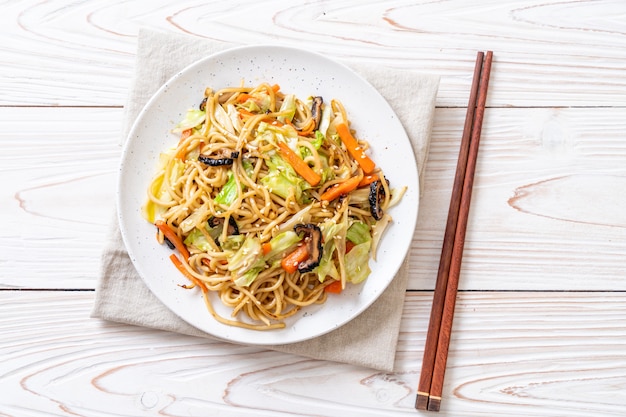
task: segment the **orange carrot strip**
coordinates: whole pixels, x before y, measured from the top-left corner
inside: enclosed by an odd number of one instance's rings
[[[307,259],[309,255],[308,250],[306,245],[302,245],[297,247],[294,251],[289,254],[282,259],[281,264],[282,268],[289,273],[294,273],[297,269],[299,264],[303,261]]]
[[[271,248],[271,243],[267,242],[263,244],[262,245],[262,251],[264,255],[265,255],[271,251],[272,247]]]
[[[154,223],[157,227],[172,244],[176,247],[186,261],[189,258],[190,254],[187,248],[180,237],[162,220],[158,220]]]
[[[181,133],[181,137],[179,141],[179,145],[192,134],[193,130],[191,128],[189,129],[183,130]],[[185,157],[187,152],[185,147],[184,147],[179,150],[175,157],[179,159],[184,160]]]
[[[237,102],[239,103],[243,103],[249,99],[254,97],[253,96],[249,94],[245,93],[241,93],[237,98]]]
[[[371,174],[369,175],[365,175],[358,185],[357,189],[358,188],[364,187],[369,185],[373,182],[378,180],[379,178],[378,174]]]
[[[305,179],[310,185],[314,186],[318,184],[321,180],[321,176],[315,172],[293,151],[283,142],[277,142],[280,149],[280,153],[283,158],[287,160],[297,173]]]
[[[375,163],[366,155],[356,139],[351,133],[348,127],[344,122],[337,125],[337,132],[339,135],[341,140],[345,145],[348,151],[357,162],[366,174],[370,174],[375,168]]]
[[[343,289],[341,281],[335,281],[324,288],[324,291],[328,293],[334,293],[338,294],[342,292]]]
[[[240,113],[240,116],[244,116],[249,117],[256,116],[257,114],[251,112],[245,109],[240,108],[236,110]]]
[[[313,128],[309,128],[308,130],[303,130],[298,132],[298,135],[307,137],[312,136],[312,135],[314,132]]]
[[[181,132],[181,136],[180,141],[181,141],[191,136],[193,129],[191,128],[184,130]]]
[[[362,176],[356,176],[350,178],[343,182],[336,185],[330,187],[324,191],[320,197],[321,200],[326,201],[332,201],[342,195],[346,194],[355,189],[356,189],[361,180]]]
[[[276,118],[268,116],[269,117],[264,117],[262,120],[272,125],[280,127],[284,126],[284,123],[280,122]],[[239,115],[240,113],[240,118],[257,116],[260,114],[258,113],[254,113],[244,109],[238,109]]]
[[[238,97],[237,98],[238,103],[242,103],[248,100],[249,99],[253,99],[258,100],[258,98],[251,94],[247,93],[240,93]],[[272,91],[275,95],[280,89],[280,86],[277,84],[275,84],[266,89],[269,95]]]
[[[204,283],[191,274],[189,272],[175,254],[171,254],[170,259],[179,271],[195,285],[201,288],[202,291],[204,292],[208,291]]]

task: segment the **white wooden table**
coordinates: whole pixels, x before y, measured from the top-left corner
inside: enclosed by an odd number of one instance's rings
[[[0,210],[3,220],[0,236],[0,416],[101,416],[134,415],[207,416],[389,416],[430,414],[413,408],[450,193],[476,51],[492,49],[495,57],[484,125],[441,412],[442,416],[624,416],[626,408],[626,3],[620,0],[580,1],[394,1],[366,0],[290,2],[286,1],[27,1],[0,2]],[[422,205],[411,254],[410,277],[397,356],[398,373],[389,374],[249,347],[242,347],[90,319],[101,248],[113,208],[123,107],[131,79],[138,30],[141,26],[246,43],[275,42],[322,51],[332,57],[420,70],[442,76]]]

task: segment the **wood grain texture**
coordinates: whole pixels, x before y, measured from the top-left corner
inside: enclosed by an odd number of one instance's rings
[[[626,44],[626,4],[619,0],[589,1],[533,1],[525,0],[460,4],[448,1],[381,2],[377,0],[364,0],[298,2],[268,1],[198,2],[154,0],[149,5],[140,1],[43,2],[28,0],[0,4],[4,23],[0,28],[0,55],[3,59],[0,75],[0,105],[123,105],[130,84],[137,31],[144,27],[244,43],[278,43],[315,50],[336,58],[373,62],[442,75],[438,106],[466,106],[475,51],[493,49],[496,55],[494,81],[498,86],[489,97],[488,106],[626,106],[623,51]]]
[[[611,290],[624,289],[624,232],[626,196],[620,191],[626,187],[626,172],[623,162],[626,155],[626,143],[624,139],[626,109],[487,109],[484,123],[467,233],[460,289],[600,289]],[[436,274],[439,254],[452,183],[460,134],[462,110],[437,111],[417,229],[411,252],[411,288],[423,288]],[[436,238],[440,245],[432,244]]]
[[[351,416],[416,415],[413,406],[432,293],[408,293],[398,349],[396,373],[380,373],[363,368],[301,358],[297,356],[95,320],[87,318],[94,298],[92,292],[28,292],[4,291],[0,293],[0,332],[4,337],[0,349],[0,415],[19,416],[60,415],[102,416],[131,415],[188,415],[269,416],[282,415]],[[626,319],[626,295],[622,293],[579,294],[575,293],[460,293],[440,416],[510,415],[541,416],[621,416],[626,398],[626,331],[623,324]]]
[[[0,190],[0,211],[9,219],[0,237],[1,262],[0,288],[93,288],[106,227],[112,220],[120,151],[117,139],[120,131],[122,116],[122,109],[34,108],[6,108],[2,110],[3,118],[0,141],[3,151],[0,157],[0,174],[3,186]]]
[[[476,290],[519,289],[548,290],[626,290],[623,274],[626,269],[625,208],[626,170],[622,161],[626,158],[626,109],[487,109],[468,226],[460,288]],[[120,152],[118,142],[123,109],[112,108],[5,108],[2,113],[8,118],[0,135],[0,172],[4,180],[0,200],[3,213],[11,219],[0,236],[0,249],[3,253],[0,288],[94,288],[102,242],[112,218]],[[464,115],[464,109],[437,109],[417,228],[410,254],[410,289],[432,289],[436,277]],[[31,161],[38,161],[34,170]],[[40,262],[31,262],[35,255]]]
[[[181,416],[425,416],[413,409],[433,292],[407,292],[395,373],[382,373],[356,367],[89,319],[94,292],[73,290],[95,288],[100,251],[111,220],[121,151],[118,145],[124,106],[132,77],[137,31],[142,27],[250,44],[277,43],[315,50],[336,58],[440,74],[441,79],[431,148],[416,233],[410,253],[410,289],[431,290],[434,285],[476,50],[494,50],[495,56],[471,208],[440,416],[491,416],[608,417],[624,415],[626,404],[626,233],[626,139],[626,3],[620,0],[532,0],[456,2],[439,0],[235,1],[21,1],[0,1],[0,212],[5,220],[0,237],[0,411],[1,417],[158,415]]]

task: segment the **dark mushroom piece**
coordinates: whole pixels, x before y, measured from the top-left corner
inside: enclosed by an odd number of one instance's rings
[[[239,155],[239,151],[222,151],[214,155],[208,156],[210,155],[200,154],[198,157],[198,161],[206,165],[211,166],[228,166],[232,165],[234,161]]]
[[[385,190],[382,183],[380,179],[375,181],[370,184],[370,190],[368,199],[370,207],[370,211],[375,220],[379,220],[383,217],[384,213],[382,207],[382,203],[386,195]]]
[[[164,241],[170,250],[174,250],[175,249],[175,245],[166,237],[164,237]]]
[[[163,238],[164,243],[167,245],[170,250],[174,250],[175,248],[175,246],[173,242],[164,235]],[[159,229],[157,226],[157,231],[158,233]]]
[[[313,224],[298,224],[294,226],[294,230],[298,235],[303,234],[304,236],[303,240],[309,254],[309,257],[303,261],[298,265],[298,271],[301,273],[309,272],[319,265],[322,255],[323,248],[322,243],[322,233],[319,227]]]
[[[207,98],[206,96],[201,102],[199,106],[199,110],[204,111],[205,111],[206,108]]]
[[[238,235],[239,231],[238,226],[234,218],[231,216],[229,218],[227,234],[230,235]],[[223,227],[225,220],[224,218],[211,216],[208,220],[208,225],[213,228],[218,227]]]
[[[209,227],[217,229],[220,233],[214,239],[215,243],[219,248],[221,246],[218,238],[221,235],[225,221],[225,219],[221,217],[217,217],[211,216],[207,222]],[[239,235],[240,233],[237,224],[235,220],[231,215],[229,218],[228,224],[227,235]]]
[[[318,130],[322,115],[322,109],[323,99],[321,96],[317,96],[313,98],[312,106],[311,111],[312,109],[312,117],[315,122],[315,126],[314,130]]]

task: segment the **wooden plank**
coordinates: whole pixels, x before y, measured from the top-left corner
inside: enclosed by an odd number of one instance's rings
[[[465,247],[460,289],[567,289],[578,290],[589,289],[622,290],[626,288],[622,279],[626,266],[622,255],[626,250],[626,242],[623,238],[626,221],[626,196],[621,190],[626,189],[626,177],[623,162],[626,152],[624,137],[626,109],[488,109],[484,124]],[[436,276],[460,138],[459,121],[463,113],[460,109],[437,110],[418,224],[411,251],[411,289],[431,288]]]
[[[475,2],[465,5],[444,1],[412,2],[380,2],[376,0],[339,2],[308,2],[297,5],[278,1],[226,3],[218,5],[212,2],[204,5],[187,0],[174,3],[163,0],[152,1],[150,9],[139,3],[118,2],[102,6],[101,2],[41,2],[30,0],[2,4],[4,42],[0,47],[0,92],[0,105],[123,105],[132,76],[137,31],[141,26],[230,42],[233,38],[243,43],[277,43],[319,51],[332,57],[418,70],[442,75],[438,106],[464,106],[469,89],[475,51],[491,49],[495,52],[493,87],[487,103],[491,106],[626,106],[626,83],[623,76],[625,53],[624,43],[625,23],[615,17],[625,12],[622,2],[575,2],[522,0],[503,2]]]
[[[0,288],[93,288],[106,229],[112,220],[120,152],[118,137],[121,127],[122,109],[34,108],[8,108],[3,110],[4,120],[0,141],[3,151],[0,157],[0,170],[3,180],[3,186],[0,192],[0,209],[7,220],[0,241],[2,256],[2,273],[0,277]]]
[[[626,269],[626,242],[623,237],[626,220],[626,193],[626,174],[622,165],[626,155],[626,118],[624,109],[487,109],[466,242],[460,289],[626,290],[623,273]],[[99,254],[112,217],[120,149],[117,145],[123,109],[55,108],[6,108],[3,113],[8,121],[0,134],[0,171],[6,179],[0,193],[0,208],[8,221],[0,237],[0,250],[3,254],[3,272],[0,276],[0,288],[93,288],[98,271]],[[436,275],[464,115],[464,109],[437,109],[431,147],[417,227],[411,251],[409,289],[432,289]]]
[[[329,362],[315,361],[293,355],[88,319],[94,292],[0,291],[0,332],[4,337],[0,349],[0,414],[26,416],[45,415],[213,415],[246,416],[305,415],[334,416],[340,408],[342,415],[367,416],[412,414],[432,293],[411,292],[407,295],[397,355],[397,372],[387,373]],[[524,415],[529,416],[619,416],[624,412],[626,376],[626,333],[623,324],[626,319],[626,293],[480,293],[460,293],[440,416]]]

